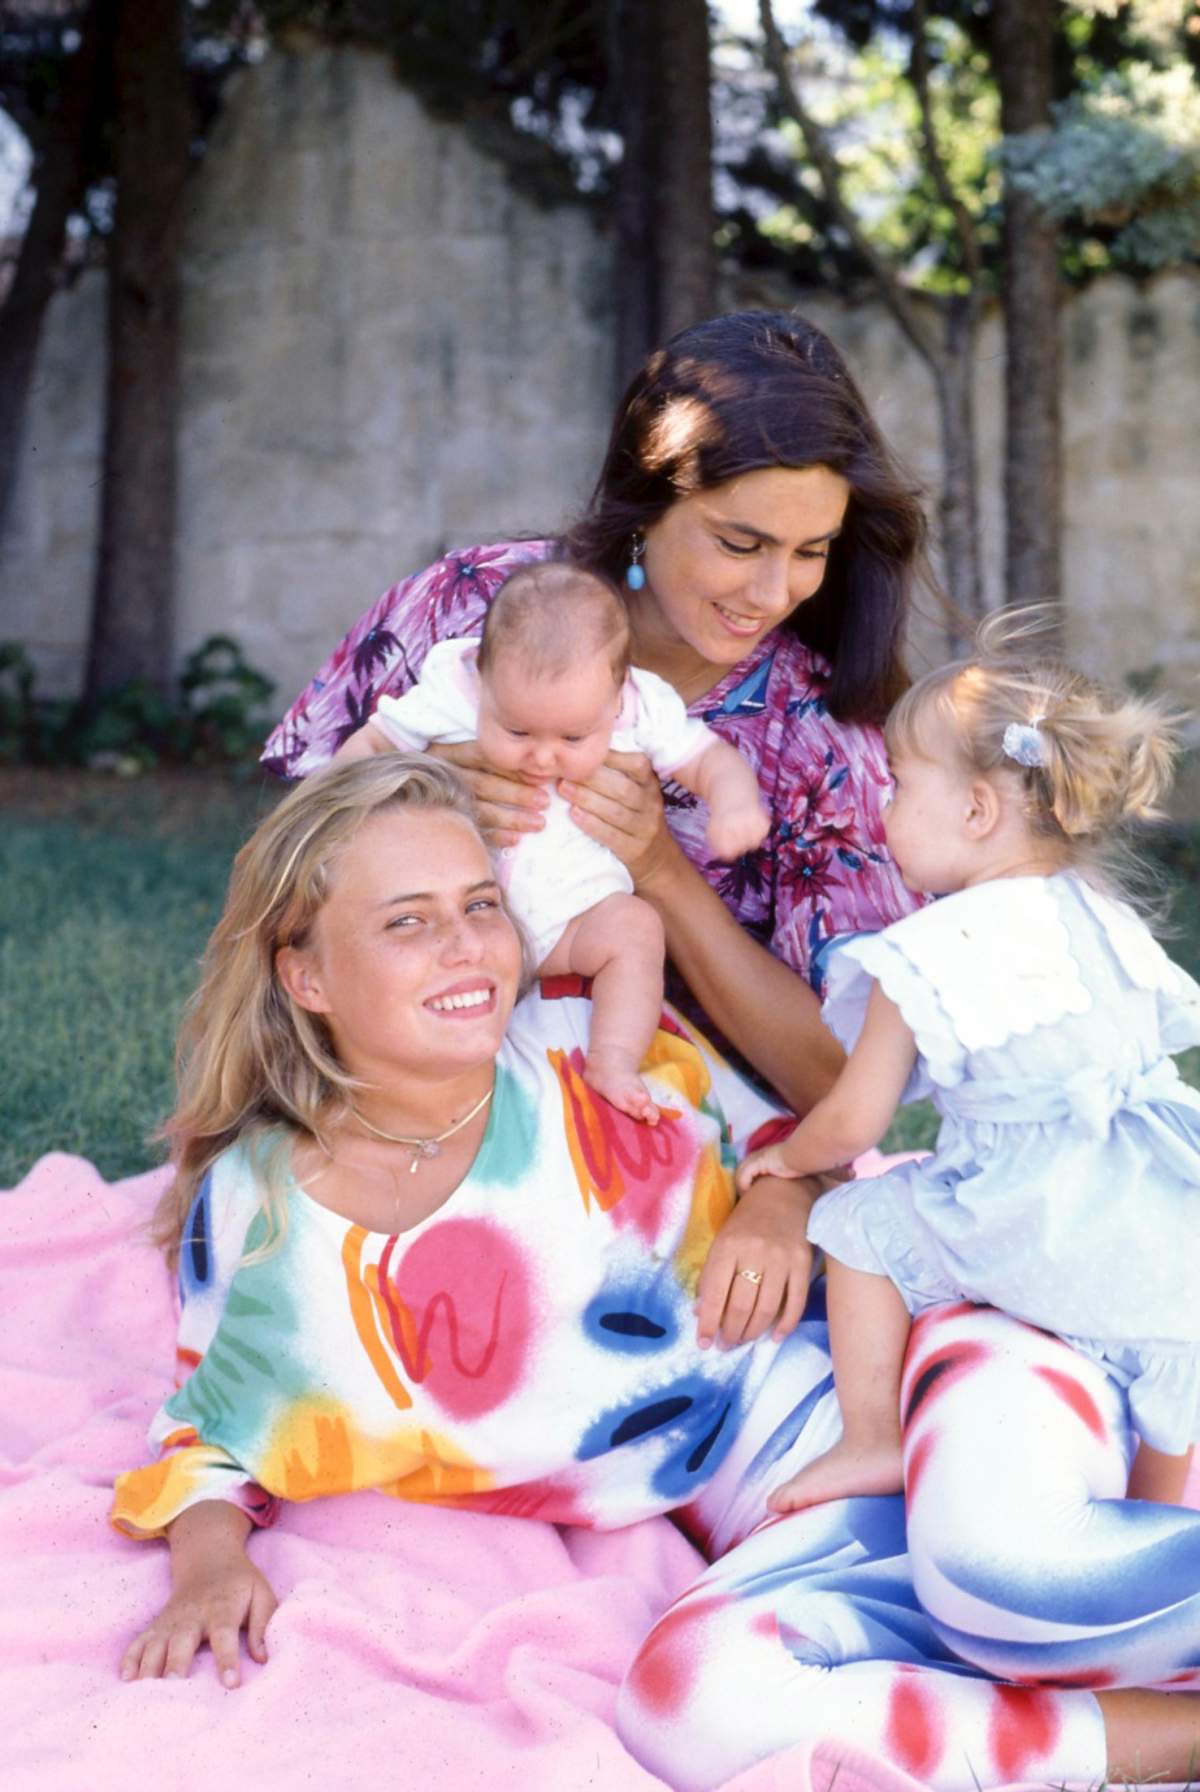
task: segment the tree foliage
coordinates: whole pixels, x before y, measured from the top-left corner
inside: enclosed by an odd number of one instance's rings
[[[1161,69],[1139,62],[1106,77],[1054,107],[1054,128],[1007,141],[1002,154],[1014,183],[1031,194],[1042,208],[1061,223],[1104,233],[1104,251],[1114,264],[1138,271],[1154,271],[1166,265],[1200,258],[1200,96],[1190,68],[1181,63]]]
[[[1113,266],[1141,273],[1196,255],[1200,220],[1200,105],[1195,78],[1200,61],[1200,11],[1183,0],[1093,0],[1055,8],[1054,128],[1004,141],[992,61],[995,0],[942,0],[929,9],[927,38],[931,111],[951,184],[973,219],[987,281],[994,281],[999,261],[1004,176],[1014,173],[1058,224],[1062,274],[1070,281],[1085,280]],[[799,59],[814,110],[837,155],[845,196],[873,244],[904,263],[909,284],[934,293],[965,290],[959,231],[920,154],[917,100],[913,82],[914,0],[814,0]],[[741,190],[725,232],[730,247],[748,259],[771,258],[806,281],[843,284],[864,272],[821,200],[798,133],[771,115],[771,92],[753,80],[756,41],[744,40],[740,62],[726,56],[725,81],[744,86],[740,110],[731,110],[742,153],[727,156],[728,190]]]

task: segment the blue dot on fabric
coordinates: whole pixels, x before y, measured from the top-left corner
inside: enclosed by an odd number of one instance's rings
[[[585,1310],[582,1322],[585,1333],[591,1342],[606,1350],[627,1354],[644,1354],[660,1351],[674,1344],[678,1336],[678,1287],[672,1275],[669,1287],[663,1287],[657,1278],[611,1284],[594,1297]]]
[[[185,1224],[179,1262],[179,1275],[181,1294],[185,1300],[190,1295],[205,1289],[211,1282],[213,1271],[213,1257],[211,1245],[211,1194],[212,1174],[211,1169],[203,1179],[194,1199]]]
[[[684,1499],[710,1478],[737,1436],[741,1389],[712,1382],[695,1373],[649,1392],[647,1398],[605,1411],[588,1427],[576,1451],[578,1460],[591,1460],[619,1448],[654,1442],[661,1451],[649,1482],[655,1494],[674,1501]]]

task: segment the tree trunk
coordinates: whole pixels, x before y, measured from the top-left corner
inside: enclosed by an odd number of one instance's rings
[[[173,565],[176,512],[176,437],[181,281],[179,264],[183,187],[187,171],[192,120],[183,62],[181,0],[118,0],[113,52],[115,124],[114,155],[117,201],[109,261],[107,393],[101,514],[86,692],[88,699],[135,677],[166,690],[171,674]]]
[[[952,601],[969,626],[984,614],[984,595],[980,559],[974,387],[976,331],[976,306],[970,298],[949,300],[944,317],[943,350],[934,367],[938,396],[943,472],[939,501],[940,531],[947,590]]]
[[[624,143],[615,196],[617,347],[618,386],[622,388],[649,352],[676,331],[713,313],[716,303],[708,19],[704,0],[615,0],[611,11],[618,129]]]
[[[617,128],[624,145],[616,179],[614,209],[616,337],[616,382],[620,392],[657,341],[658,309],[658,271],[654,247],[655,195],[658,178],[653,100],[658,48],[654,5],[642,0],[615,0],[612,7],[613,37],[611,56],[617,95]]]
[[[1061,551],[1061,454],[1058,232],[1032,198],[1007,184],[1004,198],[1002,298],[1005,324],[1005,413],[1006,598],[1008,602],[1060,601],[1062,590]],[[1053,38],[1058,7],[1045,0],[994,0],[992,23],[992,62],[1001,97],[1001,123],[1005,135],[1016,135],[1051,124]]]
[[[660,270],[658,332],[662,339],[713,314],[716,303],[716,267],[712,189],[712,137],[709,33],[706,0],[661,0],[661,47],[657,69],[662,102],[656,113],[660,121],[661,163],[658,199],[657,252]]]
[[[102,3],[96,0],[83,20],[81,43],[66,69],[61,93],[35,150],[35,201],[17,259],[12,281],[0,309],[0,532],[2,536],[20,463],[24,419],[46,308],[61,275],[67,221],[82,203],[92,163],[90,144],[99,123],[101,84]]]

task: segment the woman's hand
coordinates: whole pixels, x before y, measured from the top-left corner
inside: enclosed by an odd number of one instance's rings
[[[244,1542],[250,1523],[240,1509],[221,1501],[206,1501],[186,1510],[170,1527],[173,1591],[166,1605],[124,1652],[119,1670],[122,1680],[187,1676],[199,1645],[208,1641],[222,1683],[230,1689],[241,1684],[239,1633],[245,1627],[250,1656],[260,1664],[267,1660],[265,1630],[278,1602],[268,1582],[245,1553]]]
[[[785,1338],[798,1324],[806,1303],[812,1267],[812,1251],[806,1236],[807,1219],[817,1189],[813,1185],[781,1182],[764,1175],[739,1202],[712,1243],[700,1280],[696,1304],[698,1342],[705,1348],[718,1336],[727,1347],[757,1339],[773,1328],[775,1339]]]
[[[430,753],[448,762],[461,772],[475,799],[481,830],[492,848],[514,847],[524,834],[541,830],[544,824],[543,813],[549,799],[543,787],[494,770],[482,756],[477,741],[458,744],[437,743],[429,748]]]
[[[679,858],[679,850],[666,826],[661,788],[649,760],[643,754],[612,752],[585,786],[562,780],[559,789],[572,806],[572,817],[588,835],[613,851],[629,870],[639,890],[652,881],[665,865]]]

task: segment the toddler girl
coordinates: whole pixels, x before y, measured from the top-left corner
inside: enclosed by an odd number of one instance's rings
[[[556,785],[559,778],[586,784],[610,750],[645,753],[658,776],[681,784],[708,804],[707,842],[716,858],[733,859],[759,846],[769,827],[755,774],[741,754],[688,712],[674,689],[654,674],[629,667],[629,631],[623,602],[605,578],[563,561],[523,566],[498,590],[478,637],[442,642],[429,650],[417,684],[400,698],[382,697],[371,720],[339,749],[338,758],[475,739],[492,768],[547,787],[545,826],[499,854],[499,871],[512,909],[531,939],[535,963],[542,975],[576,974],[594,979],[592,1030],[585,1070],[587,1081],[621,1111],[654,1124],[658,1112],[637,1071],[658,1025],[663,995],[664,934],[656,911],[633,894],[632,878],[620,859],[577,827]]]
[[[1143,1439],[1128,1486],[1131,1496],[1177,1502],[1183,1490],[1200,1395],[1200,1096],[1183,1083],[1168,1055],[1200,1042],[1200,991],[1111,889],[1114,834],[1124,820],[1150,816],[1171,775],[1171,727],[1153,704],[1117,698],[1057,664],[1015,656],[1030,623],[1007,614],[983,628],[978,658],[936,670],[913,687],[892,712],[885,730],[895,789],[886,819],[887,843],[908,885],[944,898],[875,935],[855,937],[831,957],[826,1020],[852,1052],[838,1083],[782,1144],[750,1155],[737,1174],[742,1190],[762,1173],[795,1177],[849,1162],[881,1137],[899,1100],[931,1093],[943,1120],[933,1155],[839,1187],[817,1201],[808,1236],[827,1253],[831,1348],[845,1431],[841,1442],[771,1496],[776,1509],[901,1488],[900,1376],[910,1313],[960,1298],[991,1305],[1065,1337],[1127,1387],[1133,1425]]]

